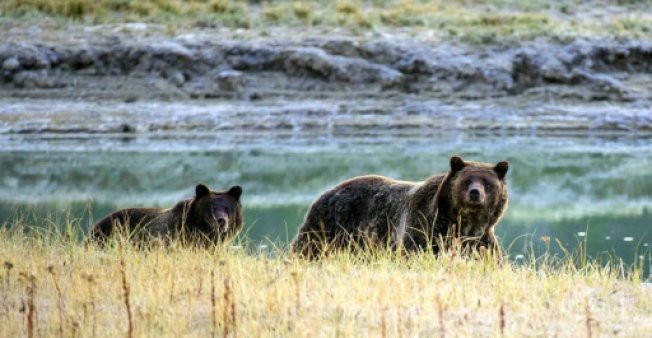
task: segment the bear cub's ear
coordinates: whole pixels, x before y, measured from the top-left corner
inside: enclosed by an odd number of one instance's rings
[[[210,192],[209,188],[205,185],[204,184],[200,184],[196,186],[196,197],[199,198],[209,194]]]
[[[462,170],[466,165],[466,164],[462,158],[458,156],[454,156],[450,158],[450,163],[451,171],[456,172]]]
[[[239,186],[234,186],[229,189],[228,194],[233,197],[238,202],[242,193],[242,188]]]
[[[502,162],[498,162],[494,168],[494,170],[496,173],[499,179],[504,179],[509,168],[509,163],[506,161],[500,161]]]

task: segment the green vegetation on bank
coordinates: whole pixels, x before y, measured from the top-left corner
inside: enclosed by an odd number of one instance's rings
[[[80,244],[79,223],[68,219],[50,221],[44,220],[36,227],[21,217],[0,227],[0,336],[218,336],[291,336],[295,337],[402,336],[492,336],[511,337],[534,336],[645,336],[652,330],[652,296],[648,287],[641,284],[640,268],[629,269],[618,262],[603,263],[587,260],[581,249],[562,258],[547,257],[529,258],[529,263],[518,265],[461,258],[455,250],[436,258],[428,254],[401,256],[382,251],[356,256],[341,253],[316,262],[298,259],[280,249],[236,250],[230,246],[204,250],[176,245],[138,250],[119,239],[104,249]]]
[[[333,1],[315,0],[297,1],[279,0],[275,1],[237,0],[5,0],[0,3],[0,15],[6,19],[38,19],[46,16],[66,22],[70,21],[84,24],[138,22],[149,22],[207,27],[228,27],[261,28],[272,26],[297,27],[343,27],[355,31],[402,27],[422,28],[431,30],[436,36],[478,43],[502,41],[525,40],[541,37],[551,37],[563,39],[576,37],[649,38],[652,33],[652,17],[647,9],[652,2],[647,0],[579,1],[568,0],[556,2],[546,1],[499,0],[484,1],[470,0],[455,2],[444,1],[402,0],[385,1],[371,0],[343,0]]]

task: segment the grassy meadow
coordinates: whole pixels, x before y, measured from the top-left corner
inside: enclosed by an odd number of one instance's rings
[[[247,28],[263,30],[269,27],[303,28],[308,27],[343,28],[356,32],[363,32],[407,27],[418,30],[427,30],[436,37],[474,43],[485,43],[518,41],[546,37],[564,39],[588,37],[630,39],[648,39],[652,30],[652,16],[649,12],[650,0],[556,1],[491,0],[487,1],[468,0],[456,1],[392,0],[388,1],[368,0],[339,0],[335,1],[313,0],[298,1],[280,0],[272,1],[240,0],[5,0],[0,3],[0,17],[6,20],[18,19],[22,21],[43,23],[44,16],[56,23],[100,24],[107,23],[141,22],[162,23],[170,26]]]
[[[119,239],[104,249],[84,245],[74,226],[58,227],[53,223],[35,228],[18,221],[0,229],[0,336],[119,336],[328,337],[366,336],[384,337],[549,336],[576,337],[621,336],[642,337],[652,331],[652,288],[641,284],[641,269],[626,267],[614,261],[607,263],[587,261],[580,250],[563,257],[529,257],[523,265],[461,258],[454,250],[436,258],[428,254],[401,256],[382,251],[361,255],[338,254],[316,262],[304,261],[272,246],[267,249],[240,249],[230,246],[200,249],[175,245],[138,250]]]

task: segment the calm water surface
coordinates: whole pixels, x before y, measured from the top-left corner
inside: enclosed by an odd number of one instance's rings
[[[170,207],[178,200],[192,196],[196,184],[203,181],[216,191],[237,184],[244,187],[243,201],[248,238],[256,242],[272,241],[287,244],[296,231],[310,203],[323,191],[343,180],[354,176],[373,173],[404,180],[421,180],[430,175],[446,171],[449,156],[457,153],[470,160],[493,162],[507,159],[511,165],[509,175],[510,207],[496,230],[512,259],[517,260],[529,246],[541,253],[546,250],[545,238],[550,238],[550,251],[561,252],[561,245],[571,250],[580,242],[586,242],[590,256],[609,255],[620,257],[629,264],[642,257],[648,267],[652,241],[652,141],[648,137],[597,135],[586,137],[562,136],[458,135],[432,135],[366,134],[342,136],[311,134],[204,134],[145,135],[132,137],[80,135],[73,137],[51,135],[27,136],[1,136],[0,145],[0,222],[7,224],[16,215],[28,210],[34,214],[52,217],[68,212],[86,225],[117,208],[132,206]],[[93,210],[89,220],[87,205]]]

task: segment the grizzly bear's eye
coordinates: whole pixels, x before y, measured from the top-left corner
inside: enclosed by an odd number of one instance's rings
[[[484,179],[483,178],[482,182],[484,186],[486,191],[489,192],[491,191],[493,187],[492,186],[488,180]]]

